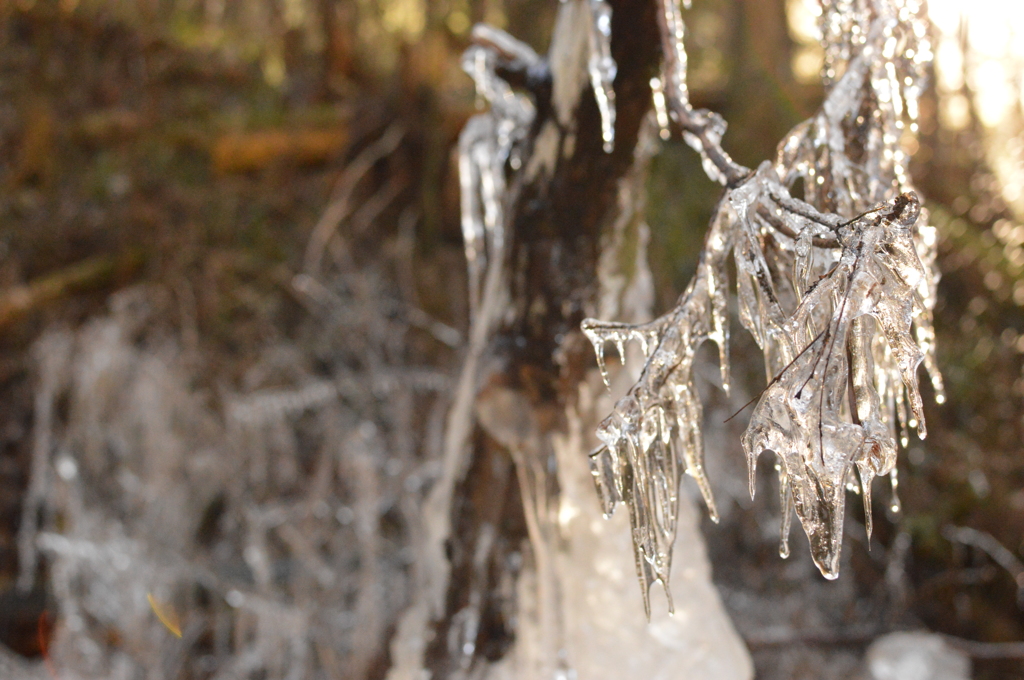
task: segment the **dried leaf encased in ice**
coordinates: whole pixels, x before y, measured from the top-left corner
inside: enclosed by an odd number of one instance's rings
[[[788,555],[788,529],[794,509],[809,536],[815,561],[828,578],[837,575],[845,492],[859,475],[869,535],[872,479],[890,473],[895,497],[896,441],[907,444],[910,428],[926,435],[915,371],[923,360],[940,403],[943,399],[931,320],[938,277],[935,265],[935,236],[908,179],[904,142],[917,131],[917,102],[931,57],[922,4],[914,0],[831,0],[823,3],[821,27],[827,52],[823,77],[828,95],[817,115],[794,128],[779,144],[775,161],[752,171],[736,164],[720,146],[726,124],[714,113],[693,110],[687,98],[682,16],[675,0],[659,1],[664,64],[654,95],[657,113],[664,104],[683,130],[684,140],[701,154],[705,174],[728,187],[710,228],[696,275],[673,311],[641,327],[586,320],[582,328],[595,347],[603,375],[605,344],[615,344],[621,356],[628,341],[639,341],[647,359],[641,377],[597,431],[604,446],[592,456],[592,468],[606,515],[621,501],[630,506],[638,571],[646,604],[651,580],[667,580],[674,520],[652,512],[672,472],[660,462],[678,446],[675,469],[687,469],[696,479],[713,513],[713,503],[703,470],[700,405],[692,380],[692,357],[706,339],[717,341],[724,388],[728,389],[728,318],[726,294],[728,259],[735,261],[738,318],[762,349],[768,381],[744,438],[752,484],[757,454],[768,448],[776,453],[783,516],[781,555]],[[800,183],[804,201],[789,195]]]
[[[896,444],[881,417],[880,399],[869,374],[873,363],[870,337],[875,323],[892,352],[923,435],[924,423],[915,372],[923,357],[910,335],[915,288],[924,270],[913,244],[913,227],[921,211],[915,195],[898,196],[877,215],[864,217],[839,232],[844,254],[834,268],[809,291],[785,325],[786,337],[799,352],[765,389],[753,413],[743,441],[752,475],[758,454],[771,449],[780,457],[796,510],[810,542],[812,555],[821,572],[830,579],[838,576],[846,482],[853,466],[857,467],[866,491],[873,476],[887,474],[895,464]],[[823,309],[831,312],[826,324],[820,325],[813,320]]]

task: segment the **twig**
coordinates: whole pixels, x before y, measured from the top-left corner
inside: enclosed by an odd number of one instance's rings
[[[478,24],[473,27],[471,34],[472,43],[488,48],[501,60],[503,66],[515,71],[517,66],[525,70],[536,66],[542,61],[541,57],[527,44],[517,40],[507,33],[486,24]]]
[[[980,642],[943,634],[943,638],[953,647],[976,659],[1007,659],[1024,658],[1024,642]]]
[[[882,634],[880,630],[873,628],[854,630],[817,630],[795,631],[787,628],[774,633],[770,630],[762,632],[756,635],[744,635],[744,641],[750,649],[777,647],[787,647],[795,645],[834,646],[864,646]]]
[[[377,161],[391,153],[398,145],[406,132],[402,126],[395,123],[381,137],[366,148],[349,164],[335,185],[330,202],[312,232],[308,242],[304,260],[304,271],[308,274],[315,275],[321,262],[324,250],[340,224],[352,211],[351,199],[356,185]]]
[[[528,45],[514,38],[505,32],[485,24],[476,24],[471,33],[471,41],[474,45],[484,48],[494,59],[494,65],[496,74],[514,88],[524,88],[534,96],[536,105],[550,98],[551,73],[547,60],[541,57]]]
[[[744,636],[744,641],[750,649],[780,647],[787,647],[795,645],[834,646],[865,646],[886,632],[880,629],[863,629],[852,631],[791,631],[787,630],[774,634],[770,631],[751,636]],[[1009,659],[1024,658],[1024,642],[980,642],[940,633],[941,637],[952,647],[976,659]]]
[[[37,576],[38,556],[36,541],[38,534],[40,509],[44,507],[49,485],[49,464],[53,446],[53,422],[55,418],[56,402],[66,380],[73,347],[73,338],[68,332],[51,332],[44,335],[36,344],[33,351],[39,370],[39,387],[35,396],[32,456],[29,484],[24,496],[18,537],[19,571],[17,586],[22,593],[28,592],[34,584]]]
[[[91,258],[39,278],[27,284],[13,287],[0,294],[0,329],[9,326],[27,312],[64,297],[70,293],[100,286],[122,273],[126,273],[136,270],[142,262],[142,256],[136,250],[118,255]]]
[[[698,146],[703,156],[714,166],[727,188],[734,189],[751,179],[754,174],[751,169],[735,162],[723,148],[718,134],[712,134],[718,114],[704,110],[695,111],[690,104],[685,84],[687,64],[683,46],[684,26],[676,0],[659,0],[658,22],[664,60],[665,92],[671,113],[684,132],[692,136],[691,145]],[[808,203],[794,198],[771,195],[770,199],[781,209],[805,218],[836,232],[841,225],[840,217],[820,212]],[[794,240],[799,236],[777,215],[764,205],[758,205],[757,214],[776,230]],[[832,249],[840,246],[839,239],[815,236],[811,241],[814,247]],[[710,180],[717,181],[717,177],[707,170]]]
[[[825,227],[836,233],[842,224],[842,219],[835,215],[820,212],[810,204],[797,198],[769,194],[769,198],[781,208]]]
[[[792,367],[801,357],[805,353],[811,349],[826,333],[829,329],[827,328],[823,330],[799,353],[759,392],[757,396],[750,400],[723,422],[723,424],[729,422],[741,413],[748,407],[760,399],[765,393],[770,388],[780,380],[788,369]],[[805,380],[804,387],[807,384]]]
[[[777,231],[797,241],[800,235],[792,230],[779,215],[775,214],[772,210],[763,204],[759,204],[757,208],[757,215],[761,218]],[[837,239],[817,236],[812,237],[812,245],[816,247],[831,249],[839,247],[840,245]]]
[[[942,535],[949,541],[972,546],[982,550],[1007,571],[1013,578],[1017,587],[1017,599],[1018,607],[1024,608],[1024,564],[1014,553],[1004,546],[990,534],[968,527],[961,527],[947,526],[942,531]]]
[[[418,307],[409,304],[406,308],[406,317],[409,324],[429,333],[435,338],[446,345],[453,348],[459,348],[463,342],[462,332],[434,318]]]
[[[403,176],[397,175],[392,177],[352,215],[351,222],[352,234],[362,235],[370,228],[373,223],[401,193],[407,186],[407,181]]]
[[[677,0],[658,0],[658,22],[666,75],[665,90],[670,110],[684,131],[693,135],[700,144],[706,156],[721,174],[727,187],[735,188],[751,177],[752,171],[732,160],[719,141],[712,139],[710,133],[714,114],[706,111],[694,112],[684,85],[687,67],[683,47],[683,24]]]

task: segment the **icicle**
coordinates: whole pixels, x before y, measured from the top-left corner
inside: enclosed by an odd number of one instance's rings
[[[789,477],[781,457],[777,457],[775,468],[779,478],[780,508],[781,523],[780,528],[780,542],[779,553],[781,558],[786,559],[790,556],[790,549],[789,540],[792,516],[794,511],[793,504],[793,498],[790,487]]]
[[[710,299],[712,328],[708,338],[717,344],[719,356],[719,372],[723,390],[728,397],[731,386],[729,351],[728,286],[728,274],[722,267],[714,267],[709,270],[708,285],[708,291]],[[720,259],[725,260],[724,256]]]
[[[636,338],[640,345],[640,347],[645,359],[649,358],[650,354],[653,349],[646,334],[640,333],[635,333]]]
[[[689,106],[688,89],[686,80],[688,63],[684,45],[685,33],[685,26],[676,0],[668,0],[663,3],[664,21],[670,35],[672,44],[671,53],[665,55],[666,62],[671,64],[671,68],[666,69],[664,76],[663,84],[668,94]]]
[[[860,480],[864,509],[865,529],[868,541],[868,545],[870,550],[870,542],[873,531],[873,518],[872,507],[871,484],[874,477],[869,473],[860,469]]]
[[[526,96],[513,92],[510,86],[497,75],[498,58],[494,48],[477,44],[469,47],[462,57],[462,69],[473,79],[478,96],[490,105],[490,110],[469,120],[459,137],[459,162],[461,205],[461,222],[468,268],[470,309],[475,316],[482,294],[482,280],[489,261],[502,251],[505,240],[502,202],[505,190],[505,168],[514,145],[523,138],[535,114],[533,104]],[[538,63],[540,59],[528,46],[491,27],[477,25],[473,33],[473,38],[487,45],[499,45],[502,51],[528,63]]]
[[[900,444],[904,449],[908,447],[909,443],[909,428],[910,430],[909,420],[906,397],[902,387],[896,389],[896,395],[895,408],[897,416],[900,434]]]
[[[613,84],[617,71],[617,65],[611,54],[611,26],[612,10],[606,0],[590,0],[591,23],[589,35],[589,47],[588,68],[592,87],[601,117],[603,148],[606,153],[610,153],[614,150],[616,110]]]
[[[703,439],[700,427],[703,417],[703,412],[701,403],[692,384],[676,386],[678,422],[687,474],[694,479],[705,503],[710,519],[716,523],[720,522],[711,487],[704,468],[704,456]]]
[[[610,390],[610,381],[605,361],[604,342],[595,343],[595,350],[597,357],[597,361],[604,385]]]
[[[614,455],[608,447],[602,447],[590,455],[591,474],[593,475],[602,507],[603,514],[607,518],[611,516],[617,504],[621,499],[617,491],[615,483],[615,464]]]
[[[809,287],[811,270],[813,266],[813,254],[812,243],[814,235],[813,229],[801,229],[795,244],[795,254],[793,278],[798,296],[798,301],[803,291]]]
[[[477,117],[470,120],[460,135],[459,142],[459,169],[461,212],[461,224],[468,272],[470,309],[475,310],[479,304],[481,280],[486,263],[485,233],[483,215],[477,188],[480,184],[480,169],[473,155],[473,147],[490,132],[489,119]]]

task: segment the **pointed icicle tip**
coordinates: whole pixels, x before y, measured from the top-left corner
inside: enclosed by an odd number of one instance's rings
[[[865,527],[869,552],[871,548],[871,539],[873,531],[872,501],[871,490],[872,477],[861,472],[860,476],[865,518]]]
[[[835,580],[839,577],[840,567],[840,560],[841,542],[823,551],[815,551],[813,547],[811,553],[813,561],[818,568],[823,577],[827,580]]]
[[[610,381],[606,365],[603,346],[599,345],[595,345],[595,352],[600,373],[605,387],[610,390]]]
[[[747,457],[748,469],[748,489],[751,500],[754,500],[756,492],[756,471],[758,455],[756,454],[748,453]]]

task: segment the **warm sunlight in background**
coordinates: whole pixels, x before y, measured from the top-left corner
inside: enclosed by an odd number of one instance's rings
[[[1024,152],[1022,107],[1024,94],[1024,4],[1005,0],[980,0],[966,3],[955,0],[935,0],[929,3],[930,14],[938,36],[935,67],[940,124],[951,130],[965,129],[974,117],[980,122],[984,155],[991,169],[993,178],[987,189],[990,195],[1002,197],[1015,220],[999,219],[993,225],[992,232],[1001,243],[1003,252],[1010,267],[1009,275],[1018,281],[1012,287],[1014,302],[1024,306],[1024,286],[1020,280],[1021,267],[1024,263],[1024,227],[1019,223],[1024,217]],[[1001,276],[991,273],[986,278],[986,285],[993,289],[1002,287]],[[973,210],[985,213],[984,203],[979,203]],[[985,214],[971,215],[985,220]]]
[[[994,268],[986,278],[986,285],[994,292],[1008,285],[1006,279],[1018,281],[1010,287],[1015,303],[1024,306],[1024,282],[1019,281],[1024,268],[1024,193],[1024,115],[1024,3],[1007,0],[933,0],[927,4],[934,29],[935,75],[939,126],[951,132],[962,132],[978,121],[977,137],[982,146],[976,155],[986,158],[992,175],[978,174],[973,181],[979,194],[972,198],[964,196],[953,207],[957,213],[969,212],[973,222],[984,223],[1002,211],[990,199],[1000,197],[1014,219],[998,219],[993,224],[992,235],[1000,242],[1008,271],[1001,273]],[[792,56],[792,70],[798,81],[810,84],[818,83],[823,56],[817,24],[820,8],[816,0],[788,0],[787,9],[790,33],[796,44]]]

